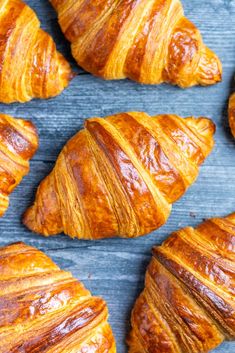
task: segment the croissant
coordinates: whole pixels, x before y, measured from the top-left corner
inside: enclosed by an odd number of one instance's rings
[[[110,116],[105,119],[97,118],[88,119],[85,123],[85,128],[74,136],[64,147],[51,174],[41,183],[38,189],[34,205],[26,211],[23,221],[26,226],[35,232],[45,235],[57,234],[63,231],[70,236],[85,239],[96,239],[115,236],[128,237],[135,237],[146,234],[156,229],[164,224],[169,216],[172,203],[179,199],[198,176],[199,166],[212,150],[215,127],[211,121],[205,118],[191,118],[183,119],[175,115],[162,115],[151,117],[144,113],[131,112]]]
[[[235,340],[235,227],[235,213],[225,218],[217,218],[206,221],[194,229],[189,227],[175,232],[159,247],[153,248],[153,257],[147,270],[145,281],[145,289],[137,300],[132,313],[132,330],[128,339],[129,353],[205,353],[215,348],[225,340]]]
[[[232,133],[235,138],[235,93],[230,97],[229,106],[229,122]]]
[[[9,195],[20,182],[24,176],[28,174],[29,170],[29,161],[37,150],[38,146],[38,135],[35,127],[31,122],[20,119],[15,119],[11,117],[0,113],[0,218],[4,214],[8,207],[9,203]]]
[[[58,95],[68,85],[69,81],[72,77],[71,69],[68,63],[61,54],[57,52],[55,44],[52,38],[40,28],[40,23],[36,15],[32,9],[20,0],[0,0],[0,101],[5,103],[20,102],[25,102],[35,98],[48,98]]]
[[[37,353],[41,352],[60,353],[70,352],[83,353],[116,353],[115,343],[110,326],[107,321],[108,311],[106,304],[101,298],[91,296],[90,292],[68,272],[63,271],[48,257],[42,252],[23,243],[17,243],[0,249],[0,337],[1,341],[0,353]]]
[[[72,53],[78,64],[87,71],[105,79],[118,79],[129,78],[138,82],[148,84],[158,84],[166,82],[186,88],[197,84],[208,85],[214,84],[221,80],[222,68],[218,57],[204,44],[199,30],[184,15],[183,7],[180,0],[85,0],[50,0],[58,14],[60,26],[67,39],[72,43]]]

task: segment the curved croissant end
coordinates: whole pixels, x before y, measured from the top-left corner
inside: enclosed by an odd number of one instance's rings
[[[152,352],[165,353],[206,353],[215,348],[225,340],[235,340],[235,304],[234,300],[235,262],[235,213],[225,218],[217,218],[208,220],[195,228],[185,228],[174,233],[159,247],[154,247],[152,260],[147,270],[145,282],[145,289],[137,300],[133,310],[131,320],[132,330],[128,339],[129,353],[148,353]]]
[[[86,239],[93,239],[116,236],[129,237],[134,237],[146,234],[158,228],[164,224],[169,216],[172,204],[181,197],[198,176],[199,166],[212,150],[214,142],[213,137],[215,126],[209,119],[203,118],[196,119],[192,118],[183,119],[174,115],[163,115],[151,117],[144,113],[131,112],[118,114],[105,119],[95,118],[87,120],[85,124],[85,129],[76,134],[66,145],[60,154],[52,173],[41,183],[38,189],[34,205],[25,212],[23,223],[33,231],[45,235],[57,234],[63,232],[71,236]]]
[[[38,352],[63,352],[112,353],[116,352],[115,342],[111,328],[108,323],[108,309],[104,299],[92,296],[88,290],[68,272],[62,270],[47,256],[42,252],[23,243],[16,243],[0,249],[0,310],[1,338],[0,353],[10,352],[14,353],[21,352],[27,353]]]
[[[229,106],[229,122],[232,133],[235,138],[235,93],[230,97]]]
[[[38,146],[38,137],[36,129],[31,122],[20,119],[15,119],[6,115],[0,114],[0,218],[4,214],[8,207],[9,201],[9,195],[20,182],[24,176],[28,174],[29,170],[29,161],[37,150]]]
[[[230,214],[232,215],[227,216],[227,220],[228,219],[233,223],[235,224],[235,213]]]
[[[32,9],[20,0],[2,0],[0,3],[0,31],[1,35],[0,46],[0,101],[5,103],[20,102],[25,102],[35,98],[48,98],[58,95],[68,85],[69,81],[72,77],[71,69],[68,63],[61,54],[57,52],[55,44],[53,40],[47,33],[40,29],[40,23],[36,15]]]
[[[206,85],[214,84],[221,80],[222,70],[221,62],[215,54],[209,49],[204,44],[199,31],[184,15],[182,4],[179,0],[136,0],[128,1],[104,0],[100,1],[88,0],[50,0],[57,12],[60,25],[66,37],[72,44],[73,55],[79,65],[90,72],[105,79],[118,79],[129,78],[145,84],[158,84],[166,82],[183,87],[189,87],[197,84]]]

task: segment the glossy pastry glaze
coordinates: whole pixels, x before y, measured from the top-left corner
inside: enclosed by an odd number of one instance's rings
[[[110,326],[107,321],[108,311],[106,304],[101,298],[91,296],[90,292],[68,272],[63,271],[50,260],[45,254],[34,248],[21,243],[17,243],[0,249],[0,353],[39,353],[43,352],[54,353],[74,352],[79,353],[116,353],[115,343]]]
[[[159,247],[155,247],[153,251],[153,257],[146,274],[145,288],[135,304],[132,314],[132,330],[128,340],[129,348],[129,353],[205,353],[215,348],[226,339],[235,341],[235,213],[225,218],[217,218],[206,221],[196,228],[186,228],[174,233]]]
[[[232,133],[235,138],[235,93],[230,97],[229,104],[229,122]]]
[[[40,23],[36,15],[32,9],[20,0],[1,0],[0,3],[0,102],[8,103],[17,102],[25,102],[35,98],[48,98],[58,95],[68,84],[72,76],[70,67],[62,55],[56,51],[56,47],[54,41],[47,33],[40,29]]]
[[[185,18],[182,5],[179,0],[56,0],[50,0],[57,12],[60,25],[66,37],[72,44],[73,55],[79,65],[90,72],[105,79],[122,79],[127,77],[139,82],[149,84],[159,84],[165,81],[185,88],[196,84],[207,85],[213,84],[221,80],[222,67],[218,57],[208,48],[204,44],[199,31],[192,22]]]
[[[29,161],[37,150],[38,146],[38,138],[36,129],[31,122],[20,119],[15,119],[6,115],[0,114],[0,218],[8,208],[10,194],[21,181],[24,176],[28,174],[29,170]]]
[[[45,235],[57,234],[63,231],[72,237],[87,239],[95,239],[115,236],[134,237],[146,234],[161,226],[166,222],[171,210],[171,204],[180,198],[191,184],[195,181],[198,175],[200,165],[212,150],[213,144],[214,124],[206,118],[191,118],[183,119],[174,115],[162,115],[151,117],[144,113],[131,112],[110,116],[105,119],[97,118],[88,119],[85,124],[85,129],[76,134],[64,147],[51,174],[41,183],[38,189],[34,205],[27,210],[23,220],[26,226],[35,232]]]

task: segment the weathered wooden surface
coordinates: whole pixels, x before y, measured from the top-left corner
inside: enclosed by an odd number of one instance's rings
[[[127,80],[116,82],[105,82],[74,68],[82,74],[75,78],[68,89],[59,97],[46,101],[33,101],[27,104],[0,105],[0,111],[20,117],[31,118],[39,129],[40,139],[40,149],[31,164],[31,173],[24,180],[11,197],[11,205],[5,217],[0,220],[0,245],[21,240],[45,250],[62,268],[72,271],[75,276],[82,280],[93,293],[104,297],[108,301],[110,312],[110,319],[117,341],[118,353],[126,353],[125,338],[128,331],[129,317],[132,306],[143,286],[144,271],[149,260],[152,246],[161,242],[172,231],[186,225],[197,225],[203,218],[219,215],[225,215],[235,210],[235,144],[229,132],[226,113],[228,96],[232,89],[233,78],[235,71],[235,0],[184,0],[186,15],[196,23],[203,33],[205,41],[222,59],[224,69],[223,82],[219,85],[207,88],[197,87],[184,91],[178,88],[165,85],[156,87],[142,86]],[[20,219],[23,212],[32,201],[34,193],[39,182],[50,171],[61,148],[68,138],[81,128],[84,119],[93,116],[103,116],[117,112],[133,110],[145,111],[150,114],[167,113],[174,113],[184,116],[211,116],[217,125],[216,144],[214,152],[202,168],[198,181],[178,203],[174,205],[172,214],[167,224],[161,229],[148,236],[133,240],[114,239],[92,242],[71,240],[62,235],[48,239],[32,234],[21,225]],[[58,27],[55,14],[47,0],[30,0],[26,2],[35,9],[42,22],[42,26],[52,34],[63,53],[73,62],[70,55],[69,48]],[[226,343],[215,351],[225,353],[235,353],[235,343]]]

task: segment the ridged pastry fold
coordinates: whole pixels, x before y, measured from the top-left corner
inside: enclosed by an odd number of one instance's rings
[[[19,102],[26,102],[34,98],[48,98],[53,97],[61,93],[68,84],[73,75],[69,64],[61,54],[56,50],[56,46],[51,36],[41,29],[39,20],[34,12],[27,4],[20,0],[1,0],[0,5],[0,33],[1,37],[0,44],[0,102],[6,103]]]
[[[0,218],[4,214],[8,207],[9,203],[9,196],[16,186],[18,186],[24,176],[28,174],[29,170],[29,161],[35,153],[38,147],[38,135],[35,126],[29,121],[14,118],[4,114],[0,114]]]
[[[85,128],[76,134],[63,148],[50,175],[43,180],[38,189],[35,202],[26,212],[23,220],[25,225],[33,231],[47,236],[63,232],[73,237],[85,239],[98,239],[116,236],[129,237],[134,237],[146,234],[160,227],[167,221],[173,203],[183,195],[190,185],[194,184],[199,172],[199,167],[212,150],[214,142],[213,137],[215,127],[211,120],[204,118],[190,118],[184,119],[174,115],[162,115],[151,117],[145,113],[131,112],[117,114],[104,119],[98,118],[88,119],[85,123]]]
[[[158,84],[166,82],[186,88],[195,85],[210,85],[221,81],[222,65],[216,54],[209,49],[204,43],[200,33],[196,26],[184,16],[183,6],[180,0],[74,0],[50,0],[58,14],[59,23],[66,38],[70,41],[73,55],[79,65],[89,72],[105,79],[118,79],[129,78],[138,82],[148,84]]]
[[[217,347],[225,340],[235,340],[235,248],[234,244],[235,234],[235,213],[227,217],[210,219],[195,228],[188,227],[175,232],[161,245],[153,248],[153,257],[148,267],[145,279],[145,289],[137,300],[133,310],[131,320],[132,330],[128,339],[129,353],[206,353]]]
[[[70,352],[83,353],[98,353],[102,352],[111,353],[116,353],[115,341],[110,327],[108,323],[108,310],[104,299],[92,296],[88,290],[68,272],[62,270],[44,253],[23,243],[16,243],[0,249],[0,353],[12,352],[37,353],[41,352],[54,353]]]

